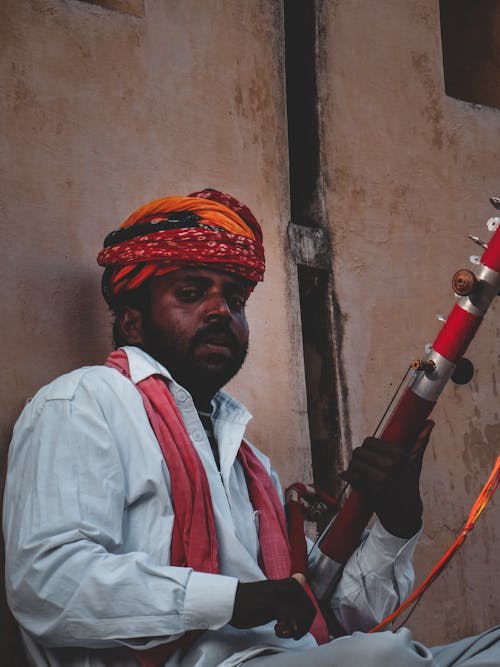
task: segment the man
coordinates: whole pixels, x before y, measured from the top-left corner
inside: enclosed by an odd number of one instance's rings
[[[220,666],[274,667],[304,665],[449,665],[444,650],[435,652],[444,662],[435,663],[432,652],[411,639],[409,632],[363,634],[408,595],[412,585],[411,559],[420,528],[422,508],[418,488],[421,458],[431,428],[421,434],[417,459],[369,438],[354,456],[345,478],[372,498],[379,520],[347,565],[331,600],[331,612],[349,635],[329,642],[325,621],[306,590],[291,575],[291,559],[278,481],[267,458],[243,438],[250,415],[244,407],[221,390],[243,364],[249,341],[244,304],[257,282],[263,279],[264,259],[260,226],[248,208],[229,196],[209,189],[186,197],[167,197],[140,208],[107,238],[98,259],[104,267],[103,292],[115,315],[114,334],[118,348],[102,367],[82,368],[51,382],[29,402],[16,426],[10,451],[4,517],[8,601],[18,621],[30,664],[60,666]],[[473,654],[497,640],[492,633],[466,645]],[[314,580],[319,553],[316,547],[309,555],[309,580]]]

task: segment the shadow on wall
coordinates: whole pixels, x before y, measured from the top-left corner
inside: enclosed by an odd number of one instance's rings
[[[65,270],[54,279],[49,278],[45,286],[45,299],[38,299],[40,287],[28,290],[29,297],[24,301],[23,311],[15,320],[7,352],[8,368],[5,379],[3,406],[3,418],[0,428],[0,512],[7,468],[8,449],[14,425],[28,397],[32,396],[39,388],[61,374],[83,365],[102,363],[111,348],[111,326],[106,307],[100,295],[99,281],[95,273],[80,271],[74,268]],[[0,656],[0,663],[15,667],[26,667],[26,661],[16,623],[7,606],[4,579],[2,575],[0,586]],[[0,569],[4,572],[5,554],[3,533],[0,548]],[[28,328],[23,322],[28,308],[32,326]],[[46,312],[48,302],[50,306],[50,317]],[[52,294],[52,299],[47,299],[47,293]],[[50,280],[54,288],[50,292]]]
[[[500,65],[498,55],[500,44],[500,8],[498,0],[483,0],[479,2],[470,2],[470,0],[440,0],[440,11],[445,87],[447,95],[473,103],[500,108]]]
[[[21,641],[17,625],[7,606],[4,578],[2,575],[0,586],[0,627],[2,628],[0,644],[0,654],[6,658],[6,663],[11,667],[26,667],[27,663],[22,647]],[[9,439],[3,437],[0,446],[0,485],[3,497],[3,492],[7,462],[8,445]],[[5,555],[4,547],[3,532],[0,547],[0,567],[2,572],[4,572]],[[0,500],[0,513],[3,504]],[[8,430],[11,430],[13,425],[11,424]]]

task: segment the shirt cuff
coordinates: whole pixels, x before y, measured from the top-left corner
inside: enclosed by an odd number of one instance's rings
[[[185,590],[184,609],[184,620],[186,629],[204,629],[216,630],[227,624],[232,617],[238,579],[226,576],[192,571]]]
[[[406,569],[406,565],[411,563],[422,529],[409,539],[397,537],[388,532],[382,525],[380,521],[376,520],[369,533],[366,539],[362,544],[358,558],[363,571],[368,572],[376,570],[379,576],[386,576],[390,578],[392,576],[393,568],[397,570],[400,568]]]

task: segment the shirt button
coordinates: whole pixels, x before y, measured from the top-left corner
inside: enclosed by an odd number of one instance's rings
[[[192,436],[194,441],[196,442],[200,442],[203,438],[203,434],[199,431],[195,431]]]
[[[182,402],[186,401],[187,397],[187,393],[181,390],[177,392],[177,399],[181,402]]]

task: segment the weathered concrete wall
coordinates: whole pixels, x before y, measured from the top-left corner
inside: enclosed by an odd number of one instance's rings
[[[227,190],[249,204],[264,225],[269,268],[265,284],[258,287],[249,307],[253,342],[247,366],[231,388],[256,414],[250,437],[272,456],[285,481],[308,478],[310,467],[295,276],[286,247],[286,227],[289,216],[281,2],[221,0],[172,2],[149,0],[127,3],[138,15],[123,14],[76,0],[4,0],[0,8],[3,90],[2,216],[3,254],[0,277],[4,313],[1,454],[3,475],[10,429],[26,398],[49,379],[78,365],[102,361],[110,347],[109,319],[101,299],[95,255],[105,234],[139,204],[164,194],[183,193],[208,185]],[[500,168],[497,161],[500,112],[448,99],[443,92],[437,0],[379,1],[321,0],[320,77],[325,203],[334,244],[335,297],[343,314],[342,360],[348,388],[349,425],[355,445],[371,431],[407,364],[439,330],[433,314],[451,308],[450,275],[476,251],[466,239],[467,231],[484,235],[482,223],[491,213],[486,197],[498,191]],[[437,426],[425,467],[426,526],[417,561],[421,577],[452,540],[498,451],[497,372],[498,306],[494,306],[470,352],[477,369],[473,383],[463,388],[448,387],[435,414]],[[496,557],[498,508],[490,508],[461,553],[414,614],[411,624],[425,641],[446,641],[498,621],[500,566]],[[8,630],[2,634],[4,654],[15,662]],[[2,628],[11,628],[4,612]]]
[[[430,0],[368,2],[341,0],[322,2],[320,55],[323,152],[326,207],[334,245],[333,262],[338,301],[343,312],[343,363],[349,387],[348,405],[354,446],[374,428],[410,360],[421,353],[426,342],[432,342],[440,326],[434,314],[449,311],[454,303],[449,280],[456,269],[469,266],[468,256],[479,252],[466,237],[468,232],[489,238],[484,222],[494,214],[487,197],[500,191],[499,137],[500,111],[454,100],[444,95],[438,2]],[[499,374],[499,305],[493,306],[469,352],[477,371],[468,387],[447,387],[434,416],[437,423],[424,468],[425,531],[416,559],[420,579],[451,543],[486,478],[499,451],[500,423],[497,386]],[[422,640],[434,643],[447,641],[498,622],[500,607],[498,502],[486,511],[459,556],[426,596],[409,623]]]
[[[0,10],[3,93],[1,100],[4,142],[2,157],[2,257],[0,276],[3,310],[3,375],[1,387],[2,423],[1,444],[3,480],[6,453],[12,425],[27,398],[41,385],[76,366],[102,362],[110,348],[109,319],[100,295],[100,271],[94,259],[106,233],[117,226],[137,205],[166,194],[183,194],[209,185],[230,192],[248,204],[263,223],[269,266],[265,283],[257,288],[249,308],[253,342],[246,367],[232,389],[256,414],[250,437],[272,456],[285,481],[309,476],[310,464],[297,318],[297,299],[286,251],[286,226],[288,222],[288,189],[281,9],[280,2],[217,0],[212,2],[148,0],[143,19],[74,0],[3,0]],[[5,655],[13,656],[8,632],[1,632]]]

